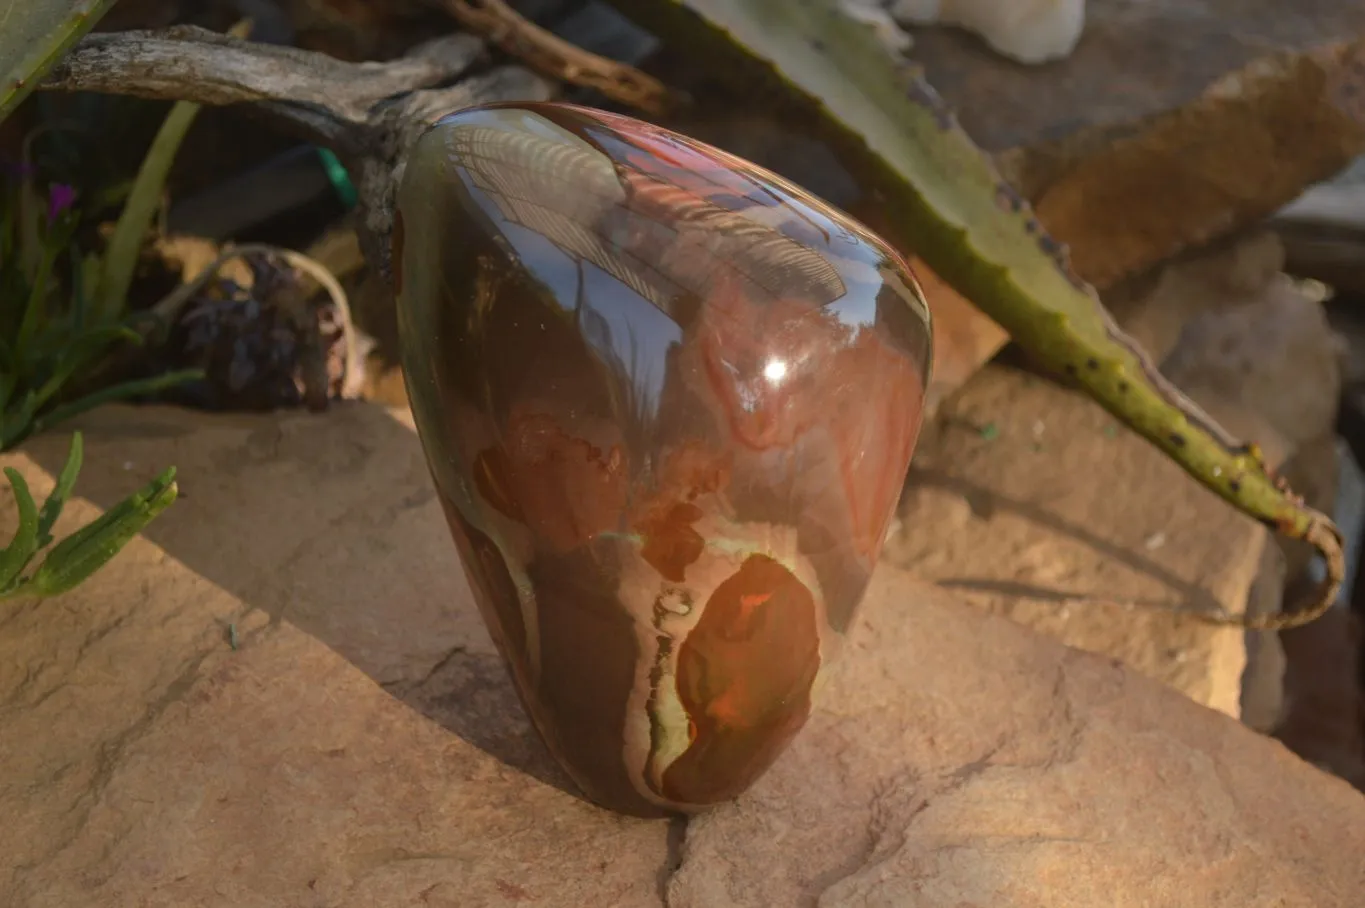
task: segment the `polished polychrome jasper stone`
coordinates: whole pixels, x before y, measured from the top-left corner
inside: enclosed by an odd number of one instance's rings
[[[638,815],[694,810],[736,797],[765,772],[807,720],[815,692],[864,596],[916,442],[930,360],[930,318],[917,285],[901,257],[865,228],[790,183],[739,158],[638,120],[565,104],[531,103],[467,108],[440,120],[415,144],[400,185],[393,244],[404,372],[422,444],[478,606],[540,736],[588,797],[607,808]]]

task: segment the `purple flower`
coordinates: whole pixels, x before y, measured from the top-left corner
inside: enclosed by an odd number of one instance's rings
[[[48,220],[49,224],[54,222],[60,214],[70,208],[74,202],[76,195],[76,190],[70,185],[59,183],[51,185],[49,189],[48,212]]]

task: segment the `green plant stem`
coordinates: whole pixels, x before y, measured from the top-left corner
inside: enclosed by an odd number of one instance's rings
[[[8,479],[19,513],[19,524],[9,545],[0,552],[0,594],[11,589],[19,582],[20,574],[37,550],[39,519],[37,509],[24,477],[14,468],[6,467],[3,472]]]
[[[77,431],[72,434],[71,444],[67,460],[57,479],[53,490],[44,503],[38,514],[37,543],[39,549],[47,547],[53,540],[51,530],[60,516],[65,504],[71,493],[83,463],[83,435]]]
[[[8,421],[0,429],[0,451],[6,450],[20,443],[33,434],[44,431],[101,405],[163,390],[185,382],[204,379],[204,370],[190,369],[172,372],[144,379],[135,380],[104,388],[70,403],[56,407],[47,413],[12,429]]]
[[[109,242],[95,301],[97,322],[114,322],[120,319],[146,235],[160,202],[162,191],[180,145],[201,107],[197,103],[182,101],[175,104],[160,128],[151,148],[142,163],[132,189]]]
[[[11,353],[15,361],[16,371],[21,371],[28,356],[30,344],[37,329],[47,295],[49,275],[55,263],[59,247],[55,242],[44,243],[43,250]]]
[[[148,378],[130,381],[107,387],[67,404],[55,408],[48,413],[34,420],[34,431],[44,431],[60,423],[104,404],[164,390],[186,382],[205,379],[205,373],[201,368],[175,371]]]
[[[62,362],[44,384],[38,389],[34,402],[35,409],[40,408],[66,384],[82,366],[113,342],[121,339],[137,345],[142,342],[142,336],[131,328],[122,326],[114,326],[109,328],[97,329],[69,343]]]

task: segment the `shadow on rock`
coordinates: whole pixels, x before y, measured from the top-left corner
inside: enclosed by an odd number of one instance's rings
[[[168,465],[177,466],[181,499],[147,529],[144,536],[169,555],[244,603],[237,622],[242,647],[288,623],[326,644],[403,702],[509,766],[581,798],[533,730],[470,595],[408,414],[367,403],[348,403],[323,414],[210,415],[163,407],[111,407],[29,442],[22,450],[53,476],[63,465],[72,428],[85,435],[85,465],[75,493],[106,509]]]
[[[1137,607],[1195,614],[1218,615],[1224,607],[1209,591],[1178,576],[1154,559],[1146,558],[1097,534],[1093,531],[1034,503],[1010,498],[997,491],[938,470],[912,467],[907,480],[906,494],[916,487],[933,487],[957,493],[966,500],[976,516],[988,519],[997,512],[1010,512],[1062,536],[1075,539],[1109,561],[1156,580],[1178,597],[1173,600],[1148,598],[1124,600]],[[935,581],[940,586],[972,592],[986,592],[1045,602],[1063,603],[1089,599],[1103,602],[1106,597],[1101,591],[1093,595],[1029,584],[986,578],[942,578]]]

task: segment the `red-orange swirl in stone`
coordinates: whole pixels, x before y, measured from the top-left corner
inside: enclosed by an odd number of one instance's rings
[[[536,729],[589,799],[636,816],[693,810],[737,797],[776,760],[809,717],[818,680],[837,654],[871,576],[919,432],[931,347],[929,311],[904,260],[868,229],[772,173],[684,136],[629,118],[565,104],[531,103],[472,107],[441,119],[414,146],[399,189],[393,248],[404,371],[422,444],[479,608]]]

